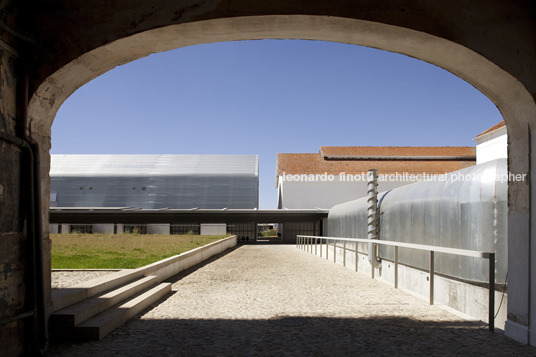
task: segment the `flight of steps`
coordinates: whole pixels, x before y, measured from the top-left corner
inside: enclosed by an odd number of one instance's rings
[[[138,276],[119,273],[108,277],[94,279],[70,288],[60,289],[53,291],[53,301],[54,311],[50,319],[51,338],[56,341],[78,341],[99,340],[153,303],[159,300],[171,291],[171,283],[158,283],[157,276]]]

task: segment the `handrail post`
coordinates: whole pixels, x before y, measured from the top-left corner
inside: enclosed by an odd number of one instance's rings
[[[342,266],[345,267],[346,265],[346,241],[344,241],[346,240],[342,241]]]
[[[318,239],[317,237],[313,238],[315,239],[315,257],[317,254]]]
[[[395,289],[398,289],[398,246],[394,246],[395,251],[394,252],[394,270],[395,268],[394,275],[394,285]]]
[[[371,279],[374,279],[375,275],[374,266],[374,262],[372,261],[370,261],[371,271]],[[371,249],[376,249],[376,246],[374,244],[370,244],[368,245],[369,249]],[[369,258],[370,256],[370,250],[369,251]]]
[[[323,240],[324,239],[320,238],[320,248],[319,246],[320,250],[320,257],[322,257]]]
[[[355,272],[358,272],[358,264],[359,258],[358,247],[358,243],[356,240],[355,245]]]
[[[345,268],[346,264],[346,240],[344,240],[343,243],[343,265]]]
[[[434,305],[434,251],[430,251],[429,271],[430,295],[430,305]]]
[[[337,240],[335,238],[334,243],[334,263],[336,263],[336,246],[337,248],[336,244]]]
[[[328,256],[329,254],[328,255],[329,250],[328,245],[328,239],[326,239],[326,260],[328,260]]]
[[[494,333],[494,321],[495,315],[494,317],[495,310],[494,305],[495,307],[495,253],[491,253],[489,256],[489,303],[488,320],[489,332]]]

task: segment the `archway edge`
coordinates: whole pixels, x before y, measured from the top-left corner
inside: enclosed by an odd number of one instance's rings
[[[57,111],[66,99],[79,88],[93,79],[118,66],[152,54],[194,45],[230,41],[269,39],[296,39],[330,41],[370,47],[406,55],[422,60],[440,67],[467,81],[487,96],[499,108],[509,127],[523,123],[531,123],[536,117],[536,107],[533,98],[520,81],[489,60],[466,47],[445,39],[422,32],[406,28],[363,20],[313,15],[269,15],[226,18],[171,25],[149,30],[116,40],[86,53],[64,66],[43,81],[31,98],[28,110],[32,132],[49,138],[51,126]]]
[[[531,275],[536,277],[536,264],[531,265],[530,261],[536,261],[536,238],[530,223],[536,220],[536,199],[531,193],[531,186],[535,185],[529,178],[536,174],[536,161],[536,138],[531,130],[536,124],[536,106],[533,97],[520,80],[484,56],[465,46],[444,38],[408,28],[364,20],[314,15],[268,15],[225,18],[199,21],[165,26],[123,37],[82,54],[43,80],[31,97],[28,112],[32,135],[40,145],[42,172],[41,176],[43,221],[48,222],[48,193],[49,185],[48,170],[51,126],[57,111],[65,100],[82,85],[119,65],[159,52],[199,44],[229,41],[265,39],[297,39],[330,41],[372,47],[411,56],[443,68],[470,83],[488,97],[498,107],[507,123],[509,138],[509,170],[514,173],[528,174],[529,180],[509,185],[509,276],[508,319],[510,324],[506,334],[522,342],[536,344],[536,309],[530,309],[530,305],[536,306],[536,284],[531,284]],[[50,241],[45,243],[45,254],[50,254]],[[519,78],[530,85],[532,79]]]

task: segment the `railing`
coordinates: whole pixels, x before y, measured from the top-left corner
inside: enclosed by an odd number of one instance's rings
[[[398,289],[398,252],[399,248],[405,248],[428,251],[429,255],[430,305],[434,305],[434,277],[435,273],[434,264],[435,252],[461,256],[474,257],[488,259],[489,265],[489,285],[488,318],[488,324],[490,333],[494,331],[495,288],[495,252],[489,252],[434,246],[391,241],[374,240],[354,238],[326,237],[298,235],[296,242],[297,248],[311,253],[323,255],[323,247],[325,244],[325,257],[329,260],[328,245],[334,248],[333,260],[335,263],[337,258],[336,249],[343,248],[343,265],[346,266],[346,251],[355,252],[356,256],[355,263],[355,271],[358,272],[358,254],[357,243],[363,243],[385,245],[394,247],[394,287]],[[346,247],[346,242],[356,242],[356,247],[355,251]],[[371,278],[374,279],[374,267],[371,267]],[[343,246],[337,245],[337,241],[343,241]]]

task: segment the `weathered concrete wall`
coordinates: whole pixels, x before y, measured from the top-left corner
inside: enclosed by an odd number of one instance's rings
[[[466,46],[486,56],[518,78],[525,77],[523,82],[531,82],[529,90],[534,94],[536,90],[534,80],[535,69],[527,60],[534,55],[534,48],[527,47],[528,40],[534,40],[533,22],[534,9],[532,0],[505,1],[501,0],[474,0],[470,2],[463,0],[439,1],[417,0],[397,0],[383,1],[379,4],[377,0],[342,0],[334,3],[328,0],[317,1],[297,0],[247,0],[189,0],[178,3],[162,0],[148,2],[143,0],[112,0],[88,6],[85,0],[56,0],[52,1],[40,1],[37,5],[33,21],[40,32],[39,46],[36,56],[40,63],[36,70],[33,82],[34,89],[51,74],[63,66],[87,52],[117,39],[159,27],[170,25],[223,18],[274,15],[309,15],[359,19],[408,28],[432,34]]]
[[[41,148],[42,222],[48,222],[50,127],[57,111],[66,98],[85,83],[116,66],[153,53],[196,44],[223,41],[270,38],[316,39],[369,46],[409,55],[442,67],[466,80],[488,96],[499,108],[507,123],[509,135],[509,170],[515,173],[536,175],[536,65],[536,19],[536,3],[531,0],[436,0],[391,0],[387,1],[367,0],[316,1],[298,0],[189,0],[178,2],[163,0],[113,0],[88,3],[84,0],[47,0],[35,2],[1,0],[0,5],[0,19],[3,24],[29,35],[36,41],[30,48],[30,88],[29,125],[32,138]],[[536,233],[531,225],[536,219],[536,180],[509,185],[509,231],[510,277],[507,333],[521,341],[536,343]],[[2,143],[0,179],[0,195],[6,198],[0,202],[2,244],[6,244],[0,264],[10,272],[0,299],[1,312],[8,315],[23,302],[24,288],[20,283],[25,262],[19,245],[23,238],[19,202],[20,157],[16,148]],[[0,129],[13,132],[16,109],[16,66],[19,41],[0,28],[1,89],[0,96]],[[50,276],[50,241],[48,237],[48,224],[43,224],[45,275]],[[15,327],[13,334],[19,337],[1,339],[15,354],[21,338]],[[11,288],[18,290],[16,298],[9,292]],[[17,18],[17,6],[24,16]],[[26,21],[32,28],[25,28],[22,20]]]
[[[0,320],[11,318],[25,311],[26,307],[24,276],[25,276],[25,237],[23,233],[23,214],[21,204],[21,151],[17,146],[0,139]],[[0,132],[17,136],[17,71],[19,54],[16,48],[18,44],[15,38],[0,28]],[[17,355],[23,353],[23,320],[17,320],[0,326],[0,350],[3,355]],[[16,19],[16,12],[12,1],[0,1],[0,21],[10,26],[14,26]]]
[[[196,44],[224,41],[270,38],[314,39],[369,46],[413,56],[446,69],[471,83],[486,95],[498,106],[506,121],[510,135],[509,168],[514,174],[536,174],[536,167],[529,162],[536,116],[535,94],[536,90],[536,58],[535,3],[529,0],[506,1],[498,0],[451,1],[393,0],[380,3],[374,0],[345,0],[335,3],[328,1],[279,0],[268,2],[261,0],[229,0],[170,2],[162,0],[149,3],[142,0],[110,1],[88,8],[82,0],[59,0],[40,3],[33,19],[39,37],[35,55],[37,65],[33,68],[31,85],[32,95],[29,111],[33,132],[42,139],[45,154],[52,121],[58,108],[71,93],[83,84],[116,66],[153,53]],[[510,291],[509,308],[512,336],[523,342],[529,342],[529,325],[533,322],[534,340],[536,344],[536,284],[530,284],[527,270],[536,264],[530,264],[531,259],[536,260],[536,234],[531,231],[530,220],[536,221],[536,211],[530,211],[531,191],[529,182],[510,184],[509,213],[510,241],[509,250],[512,257],[517,257],[510,268],[511,283],[516,289]],[[43,155],[42,165],[47,166],[47,157]],[[45,173],[41,179],[46,184]]]

